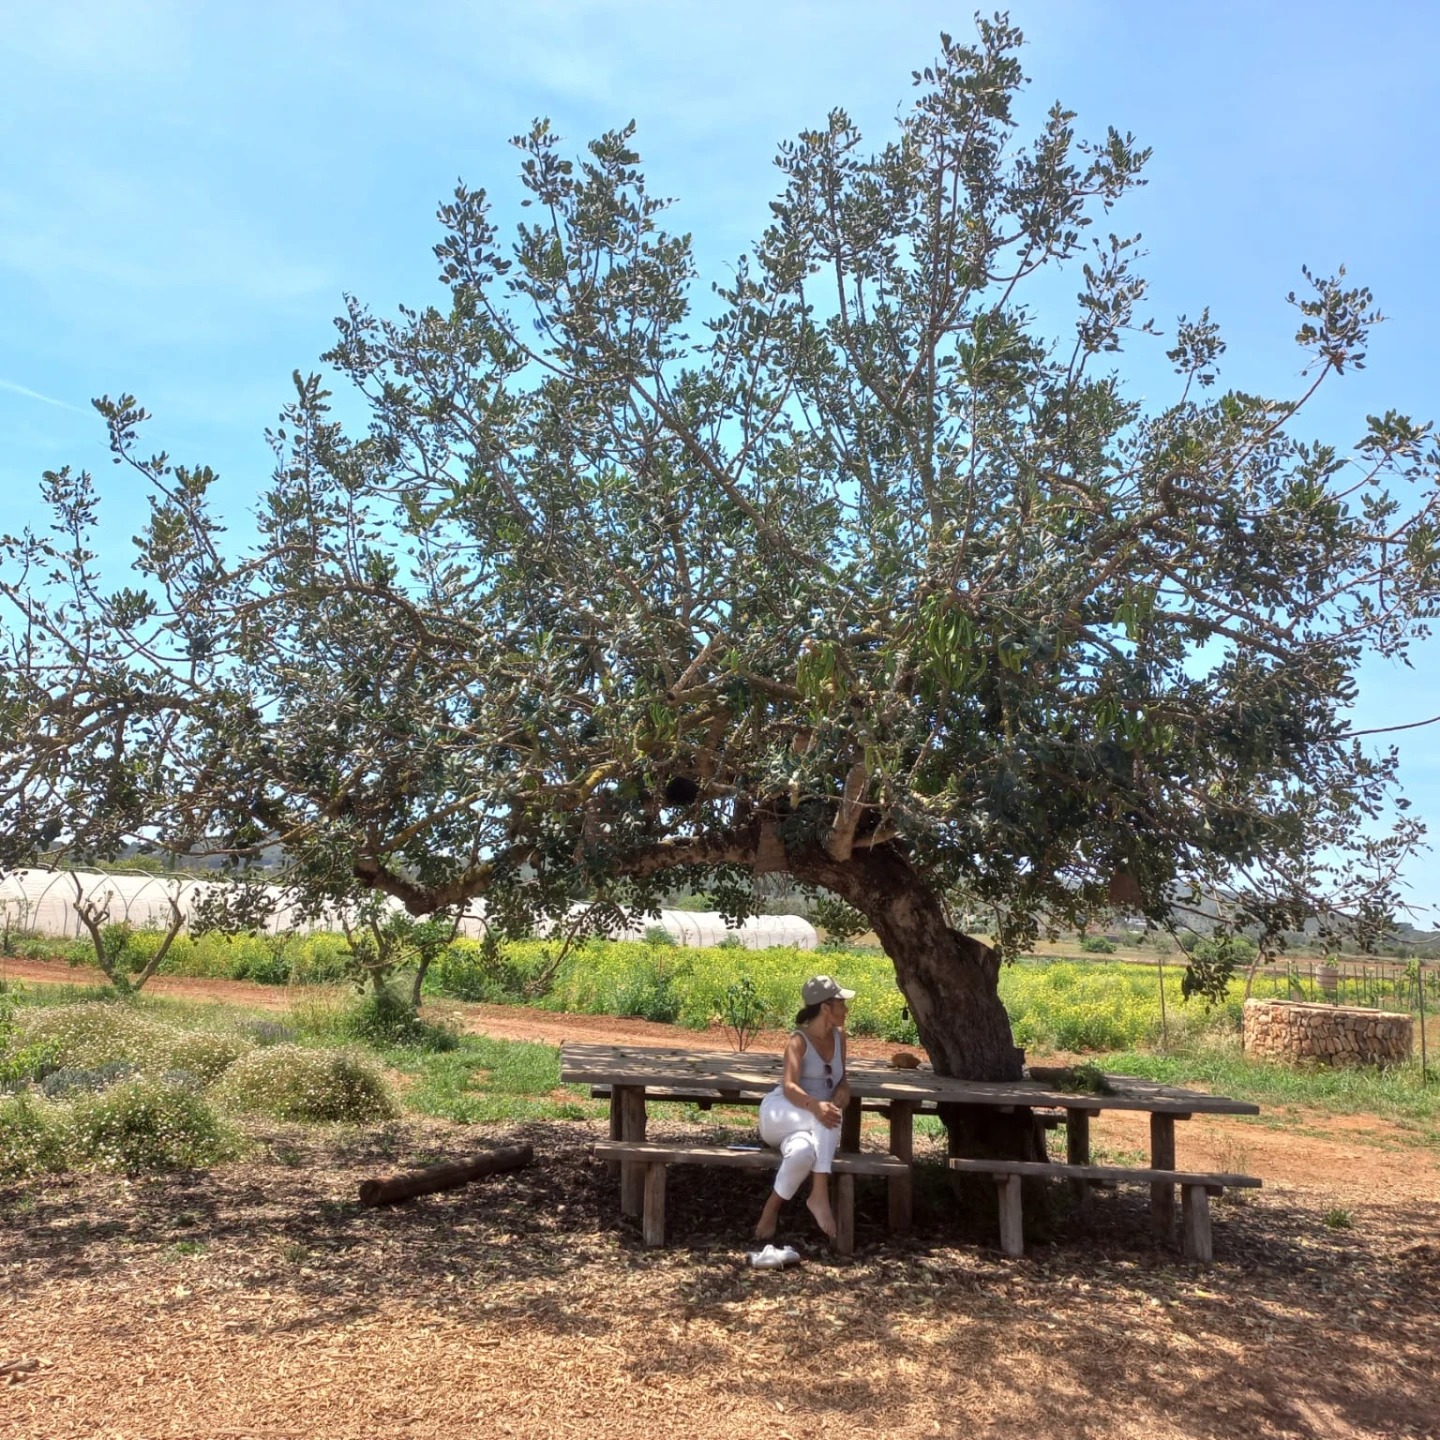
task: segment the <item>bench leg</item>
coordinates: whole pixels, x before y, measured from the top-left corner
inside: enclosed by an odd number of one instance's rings
[[[999,1205],[1000,1237],[1001,1247],[1005,1254],[1018,1257],[1024,1254],[1023,1225],[1021,1191],[1021,1177],[1017,1175],[996,1176]]]
[[[648,1248],[662,1247],[665,1242],[665,1211],[666,1165],[662,1163],[651,1163],[643,1167],[644,1173],[643,1243]]]
[[[1067,1164],[1087,1166],[1090,1162],[1090,1111],[1069,1108],[1066,1112]],[[1073,1196],[1080,1209],[1087,1209],[1091,1194],[1091,1186],[1086,1180],[1070,1181]]]
[[[612,1087],[609,1099],[609,1139],[617,1142],[623,1139],[623,1127],[622,1112],[623,1090]],[[620,1161],[610,1160],[605,1163],[611,1175],[618,1175],[621,1170]]]
[[[911,1172],[907,1171],[906,1175],[893,1177],[888,1181],[889,1227],[894,1233],[908,1233],[912,1227],[913,1213],[913,1189]],[[889,1115],[890,1133],[890,1153],[909,1164],[913,1161],[913,1125],[914,1103],[898,1101],[892,1104]]]
[[[643,1087],[615,1087],[613,1094],[620,1094],[620,1115],[621,1139],[627,1141],[644,1141],[646,1132],[646,1107]],[[633,1218],[641,1214],[644,1200],[646,1166],[642,1163],[624,1163],[621,1167],[621,1205],[622,1213]]]
[[[854,1211],[855,1177],[850,1174],[840,1174],[833,1177],[835,1181],[835,1205],[834,1209],[837,1227],[835,1246],[837,1253],[847,1256],[854,1254]]]
[[[1204,1185],[1187,1185],[1182,1188],[1182,1218],[1183,1252],[1187,1259],[1206,1262],[1213,1261],[1213,1245],[1210,1221],[1208,1190]]]
[[[1151,1147],[1151,1168],[1172,1171],[1175,1167],[1175,1119],[1173,1115],[1152,1113],[1150,1117]],[[1170,1244],[1174,1233],[1175,1207],[1175,1188],[1173,1184],[1153,1184],[1151,1188],[1152,1233],[1157,1242]]]

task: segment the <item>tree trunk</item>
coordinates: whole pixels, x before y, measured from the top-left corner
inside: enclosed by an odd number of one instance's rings
[[[1007,1013],[998,995],[999,957],[990,947],[949,927],[941,899],[923,880],[900,852],[886,844],[835,861],[819,849],[789,856],[791,870],[804,881],[824,886],[867,915],[896,970],[897,980],[937,1074],[975,1080],[1003,1081],[1023,1078],[1023,1052],[1016,1047]],[[1043,1133],[1028,1108],[1004,1115],[989,1107],[946,1106],[941,1114],[949,1129],[951,1154],[1029,1159],[1044,1159]]]

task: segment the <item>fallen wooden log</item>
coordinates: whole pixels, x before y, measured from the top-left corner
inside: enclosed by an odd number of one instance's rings
[[[393,1203],[425,1194],[458,1187],[484,1176],[525,1167],[533,1161],[533,1147],[527,1144],[502,1148],[470,1160],[438,1165],[381,1180],[362,1181],[359,1193],[360,1204],[367,1207]]]

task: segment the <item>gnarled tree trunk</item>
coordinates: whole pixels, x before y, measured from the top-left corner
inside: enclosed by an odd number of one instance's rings
[[[999,957],[990,947],[950,927],[942,901],[897,849],[884,845],[857,851],[839,862],[818,848],[788,855],[789,869],[804,881],[826,887],[866,915],[896,969],[897,979],[937,1074],[975,1080],[1000,1081],[1021,1079],[1024,1055],[1015,1045],[1007,1012],[998,995]],[[1030,1159],[1044,1159],[1043,1135],[1028,1108],[1004,1115],[992,1108],[952,1106],[942,1112],[950,1132],[950,1153]]]

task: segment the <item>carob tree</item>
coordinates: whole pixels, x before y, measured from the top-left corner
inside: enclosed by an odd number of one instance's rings
[[[1116,902],[1163,924],[1177,895],[1223,892],[1244,922],[1275,935],[1323,907],[1379,918],[1419,825],[1376,826],[1395,796],[1394,754],[1368,751],[1346,733],[1358,664],[1368,652],[1403,657],[1436,592],[1436,452],[1429,429],[1388,413],[1346,450],[1297,438],[1298,416],[1318,385],[1360,363],[1374,316],[1368,291],[1310,275],[1295,303],[1308,372],[1300,396],[1277,401],[1216,386],[1224,344],[1207,312],[1154,339],[1132,240],[1091,231],[1140,179],[1146,153],[1117,131],[1086,144],[1058,104],[1028,142],[1017,135],[1018,31],[996,20],[916,75],[916,100],[883,147],[870,151],[842,110],[779,150],[783,186],[763,236],[699,294],[690,238],[668,229],[624,128],[570,159],[546,122],[517,139],[527,217],[505,244],[485,193],[462,186],[440,210],[443,303],[385,318],[349,301],[326,362],[369,413],[359,429],[340,423],[318,376],[303,378],[271,437],[277,466],[258,503],[258,542],[229,550],[211,498],[214,474],[140,451],[143,412],[130,396],[100,403],[116,455],[147,478],[153,500],[129,588],[105,589],[91,548],[98,492],[86,473],[47,474],[56,528],[4,540],[6,673],[0,674],[0,859],[112,851],[129,838],[245,859],[281,846],[292,882],[320,902],[375,888],[426,916],[483,898],[491,923],[517,931],[592,897],[596,924],[698,883],[743,914],[755,874],[783,870],[863,911],[892,959],[925,1048],[942,1074],[998,1080],[1021,1072],[996,980],[1003,956]],[[1114,367],[1127,343],[1166,353],[1177,377],[1171,403],[1148,408],[1128,395]],[[1080,286],[1074,323],[1055,324],[1028,296],[1063,262]],[[989,914],[993,946],[958,930],[950,896]],[[1034,1135],[1018,1124],[988,1141],[1025,1153]]]

